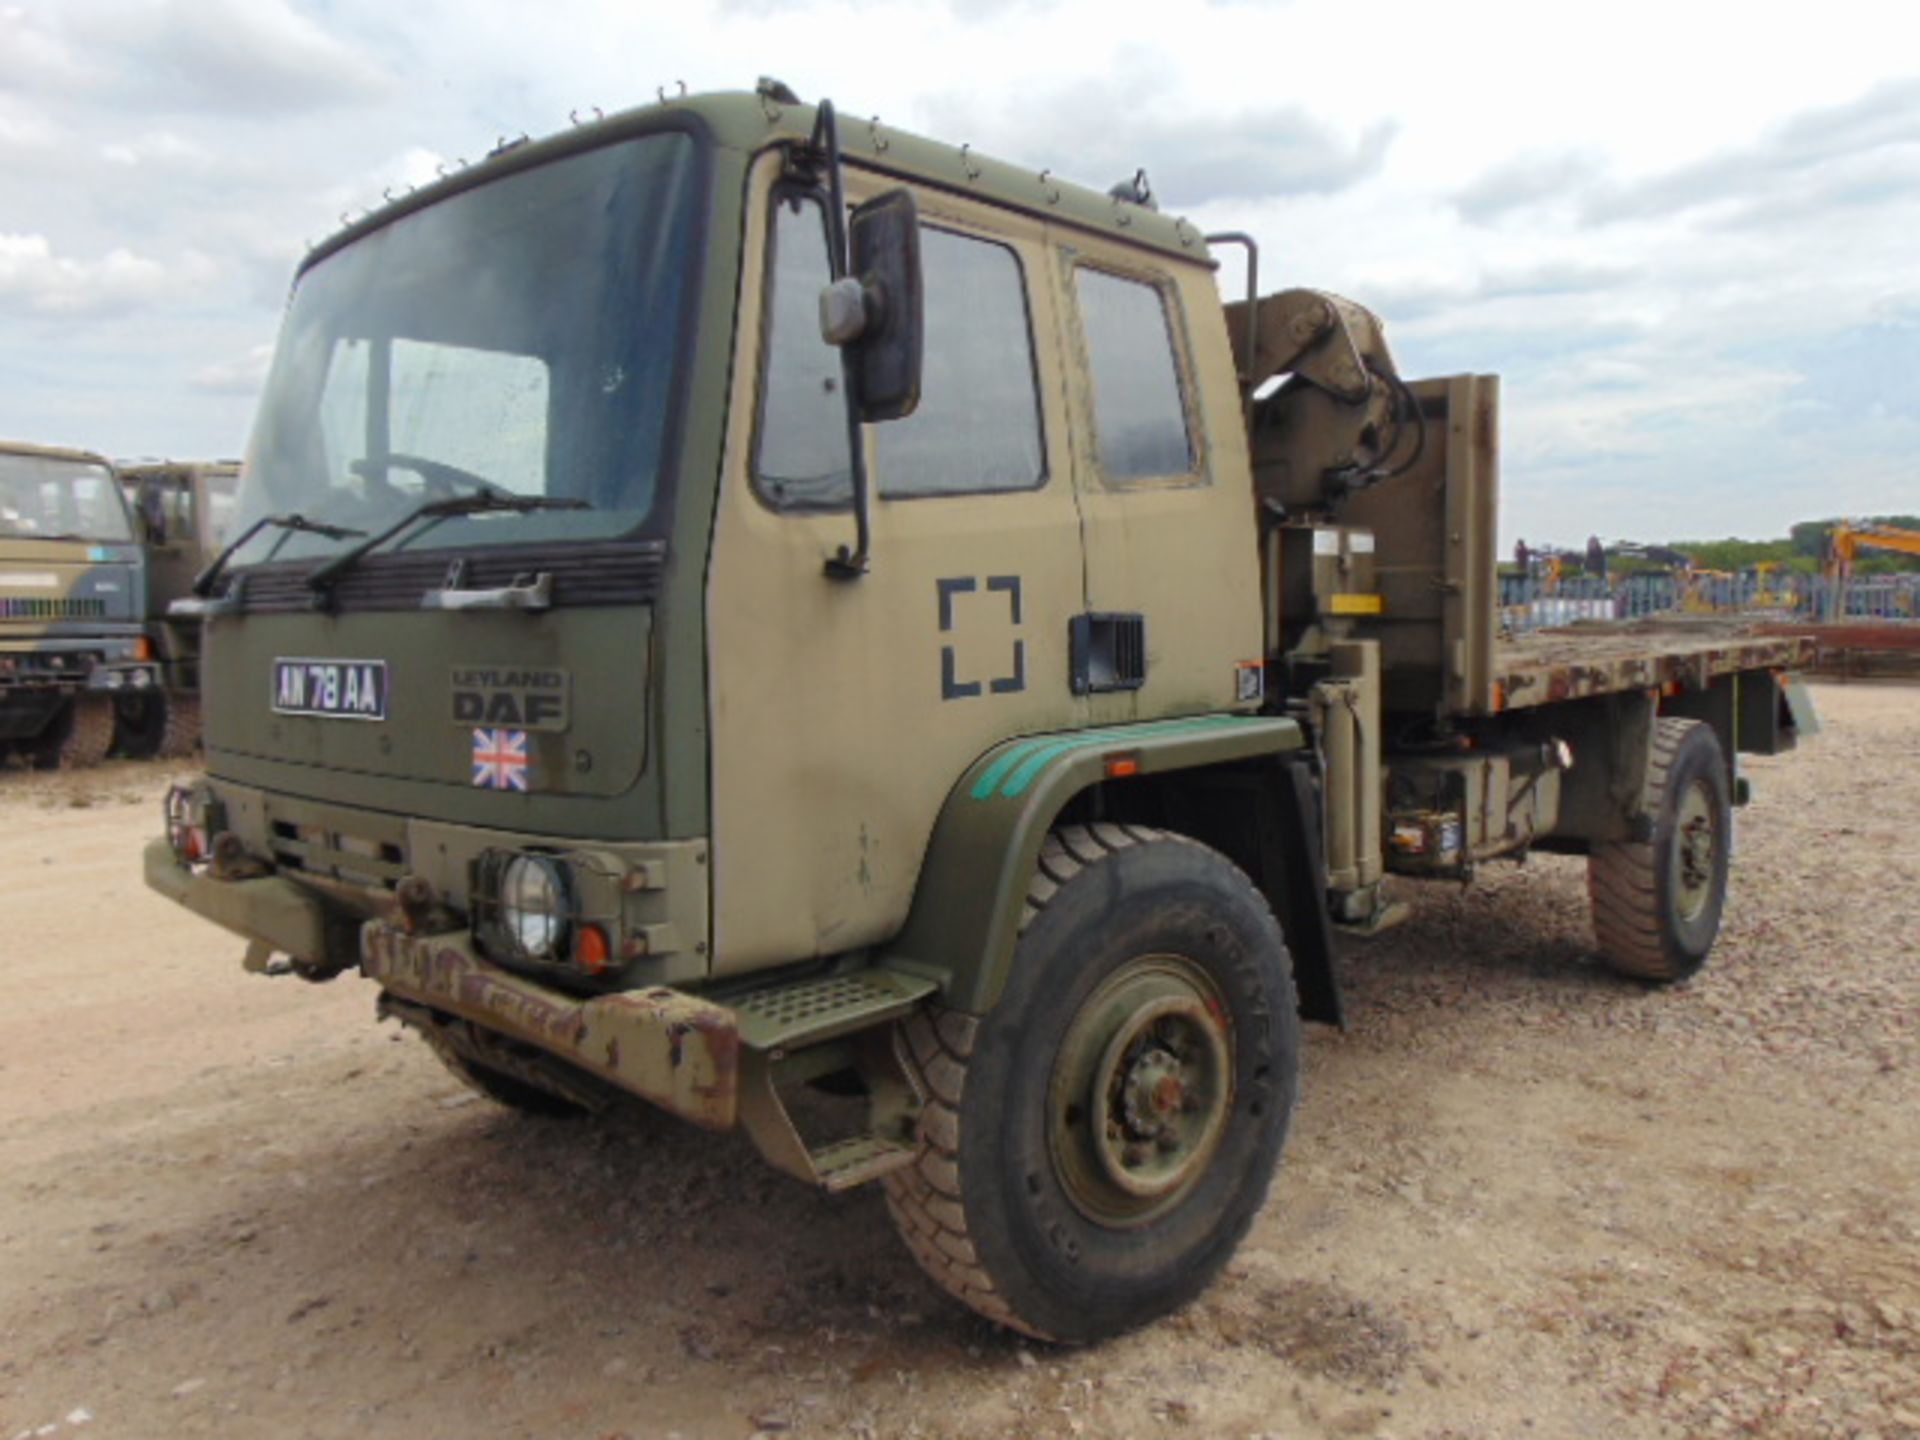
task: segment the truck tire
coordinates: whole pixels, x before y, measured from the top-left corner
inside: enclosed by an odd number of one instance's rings
[[[923,1101],[916,1162],[885,1177],[889,1209],[910,1251],[933,1279],[980,1315],[1037,1337],[1072,1343],[1092,1342],[1153,1320],[1193,1299],[1226,1263],[1263,1203],[1285,1138],[1297,1089],[1299,1022],[1288,953],[1274,916],[1244,875],[1221,855],[1191,840],[1131,825],[1064,826],[1047,838],[1033,879],[1006,990],[985,1017],[936,1008],[903,1022],[899,1045]]]
[[[1711,726],[1699,721],[1664,716],[1656,719],[1650,750],[1644,805],[1653,829],[1647,841],[1595,843],[1590,854],[1588,874],[1592,922],[1601,955],[1616,973],[1649,982],[1670,983],[1690,978],[1702,967],[1717,935],[1726,893],[1731,827],[1730,787],[1724,752]]]
[[[113,750],[132,759],[186,758],[199,747],[201,730],[199,696],[155,690],[116,696]]]
[[[543,1118],[574,1118],[590,1113],[588,1108],[549,1089],[469,1056],[435,1025],[415,1027],[433,1055],[460,1081],[485,1098],[520,1113]],[[506,1063],[519,1063],[511,1058]]]
[[[484,1064],[459,1056],[447,1054],[436,1047],[435,1054],[457,1078],[484,1097],[500,1105],[530,1116],[553,1119],[579,1118],[589,1113],[585,1108],[569,1100]]]
[[[106,695],[77,695],[53,720],[43,734],[26,748],[32,767],[43,770],[87,768],[101,763],[109,752],[114,736],[115,717],[112,700]]]

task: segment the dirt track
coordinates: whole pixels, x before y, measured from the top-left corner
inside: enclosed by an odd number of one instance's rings
[[[892,1238],[878,1194],[823,1199],[763,1168],[741,1143],[645,1119],[610,1127],[519,1120],[467,1095],[415,1041],[372,1023],[373,989],[352,978],[321,988],[241,974],[236,943],[142,890],[137,849],[156,828],[163,772],[129,764],[75,777],[0,773],[0,1321],[0,1435],[461,1437],[1032,1436],[1857,1436],[1920,1437],[1920,688],[1822,688],[1828,732],[1799,755],[1753,763],[1728,922],[1712,967],[1693,985],[1653,994],[1613,980],[1592,963],[1580,863],[1549,859],[1419,895],[1415,923],[1347,959],[1351,1032],[1310,1032],[1302,1109],[1270,1204],[1225,1279],[1185,1314],[1095,1351],[1051,1352],[1002,1335],[944,1302]]]

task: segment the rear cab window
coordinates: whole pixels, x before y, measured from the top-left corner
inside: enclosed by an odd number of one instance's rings
[[[1072,273],[1091,391],[1096,456],[1101,477],[1110,485],[1121,486],[1150,481],[1202,481],[1194,419],[1181,356],[1172,298],[1167,288],[1148,280],[1075,262]]]

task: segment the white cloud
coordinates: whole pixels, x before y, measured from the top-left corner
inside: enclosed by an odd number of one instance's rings
[[[191,252],[171,266],[118,246],[96,261],[57,255],[45,234],[0,234],[0,305],[48,316],[82,316],[126,312],[185,297],[210,282],[214,266],[203,256]]]
[[[58,6],[17,7],[0,18],[0,34],[20,48],[2,70],[21,88],[52,96],[88,93],[103,103],[156,113],[286,112],[373,99],[389,89],[389,76],[358,47],[340,39],[283,0],[69,0]]]
[[[569,109],[650,103],[656,85],[743,89],[772,71],[803,95],[1102,187],[1145,165],[1165,204],[1207,229],[1249,229],[1261,239],[1263,288],[1316,284],[1376,308],[1408,372],[1502,371],[1508,517],[1535,541],[1768,526],[1839,505],[1868,512],[1914,508],[1920,303],[1910,256],[1920,217],[1920,83],[1875,0],[1825,0],[1819,25],[1784,26],[1737,4],[1623,0],[1570,45],[1564,15],[1533,0],[1484,0],[1469,27],[1416,0],[1380,0],[1358,32],[1350,0],[689,0],[673,7],[600,0],[0,0],[0,228],[0,368],[29,379],[0,392],[0,432],[33,433],[57,420],[65,436],[125,452],[234,451],[297,257],[340,222],[510,135],[564,128]],[[1227,255],[1221,283],[1238,298],[1240,257]]]
[[[254,396],[263,387],[272,359],[272,344],[262,343],[251,347],[242,355],[202,367],[192,374],[190,383],[194,389],[209,393]]]
[[[144,134],[131,141],[116,142],[100,147],[101,158],[112,164],[129,167],[150,164],[178,166],[182,165],[199,166],[212,161],[213,157],[205,147],[169,131],[156,131]]]

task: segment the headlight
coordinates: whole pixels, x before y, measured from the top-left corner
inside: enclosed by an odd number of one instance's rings
[[[541,855],[522,853],[511,857],[501,877],[499,893],[499,925],[523,959],[549,963],[563,959],[570,908],[564,870],[558,861]]]

